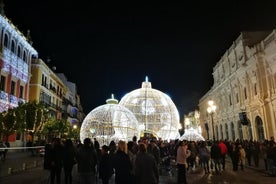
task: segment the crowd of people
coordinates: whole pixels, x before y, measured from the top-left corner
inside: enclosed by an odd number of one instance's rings
[[[174,140],[167,142],[162,140],[142,138],[138,140],[134,135],[132,140],[127,142],[122,140],[116,142],[112,141],[107,145],[100,145],[96,139],[87,138],[75,145],[70,139],[62,141],[60,138],[54,138],[51,143],[45,146],[45,155],[44,168],[50,170],[50,184],[60,184],[63,170],[65,184],[72,184],[72,171],[74,164],[77,164],[78,177],[79,183],[84,184],[88,183],[93,184],[100,180],[102,184],[108,184],[114,175],[116,184],[155,184],[159,183],[160,168],[171,169],[171,160],[174,160],[177,173],[177,183],[187,183],[186,175],[197,167],[201,167],[207,174],[211,173],[220,175],[225,169],[232,169],[233,171],[244,170],[245,164],[259,166],[259,162],[263,160],[266,169],[269,173],[276,164],[276,144],[273,139],[265,141],[261,143],[256,141],[228,141],[224,140],[216,141],[188,141]],[[225,168],[225,161],[226,157],[231,158],[232,168]]]

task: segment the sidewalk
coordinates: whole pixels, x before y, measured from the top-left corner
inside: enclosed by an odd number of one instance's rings
[[[260,158],[258,167],[256,166],[255,165],[253,160],[252,158],[251,165],[252,166],[249,166],[247,160],[246,160],[244,168],[247,169],[251,169],[259,172],[266,173],[268,172],[265,170],[265,164],[263,159],[261,159]],[[230,157],[228,155],[226,158],[226,161],[230,163],[232,166],[232,162]],[[240,170],[240,167],[239,168]]]
[[[8,183],[12,183],[11,181],[18,183],[26,183],[30,184],[43,183],[47,184],[49,177],[49,171],[43,169],[43,157],[38,155],[32,156],[31,152],[23,151],[12,151],[8,153],[5,161],[0,161],[0,183],[3,184]],[[169,172],[164,170],[161,174],[160,172],[159,180],[160,180],[159,184],[177,184],[177,169],[174,164]],[[194,183],[204,176],[203,169],[198,166],[194,171],[187,172],[187,180],[190,184]],[[76,184],[78,183],[77,165],[75,165],[72,173],[73,175],[73,183]],[[115,177],[114,175],[110,183],[111,184],[115,183]]]
[[[43,157],[41,157],[38,155],[32,155],[31,152],[23,151],[9,151],[7,155],[5,160],[4,161],[0,161],[0,178],[3,177],[20,172],[34,168],[43,166]]]

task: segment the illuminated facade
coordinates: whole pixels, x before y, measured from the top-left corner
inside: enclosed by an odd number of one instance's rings
[[[139,137],[138,123],[134,115],[126,108],[118,104],[118,101],[113,98],[107,100],[107,104],[98,107],[92,110],[85,118],[82,124],[80,131],[80,140],[82,141],[88,137],[92,139],[95,138],[98,140],[101,145],[108,145],[111,140],[119,141],[117,140],[123,140],[127,141],[132,140],[132,137],[135,136]]]
[[[29,84],[30,72],[31,60],[38,57],[37,51],[31,46],[30,39],[28,39],[14,26],[10,20],[5,17],[5,15],[0,15],[0,41],[1,39],[0,48],[0,77],[1,75],[0,84],[0,112],[6,111],[10,108],[17,107],[19,102],[25,103],[28,99],[29,95]]]
[[[33,59],[32,61],[31,72],[32,76],[30,81],[30,85],[29,100],[32,101],[41,102],[49,106],[49,110],[48,116],[52,117],[56,119],[61,119],[62,117],[62,102],[63,96],[66,92],[66,86],[58,76],[40,59]]]
[[[204,137],[206,138],[209,130],[212,134],[211,116],[207,114],[208,101],[213,100],[217,108],[213,114],[214,126],[214,131],[216,139],[226,139],[231,140],[242,139],[264,141],[272,136],[276,137],[276,49],[276,30],[266,32],[242,32],[225,53],[213,69],[213,73],[214,83],[211,89],[201,98],[199,103],[200,115],[200,121]],[[240,116],[244,114],[246,116]]]
[[[150,83],[146,77],[146,81],[142,83],[142,88],[134,90],[127,94],[120,100],[119,104],[129,109],[135,116],[139,123],[139,129],[143,137],[143,133],[149,133],[155,136],[164,140],[175,139],[180,137],[179,132],[180,125],[179,114],[177,109],[175,105],[169,96],[165,94],[158,90],[152,88]]]

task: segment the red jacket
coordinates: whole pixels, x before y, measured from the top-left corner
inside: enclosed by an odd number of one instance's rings
[[[226,145],[222,142],[221,142],[217,145],[220,147],[221,153],[222,154],[224,155],[227,154],[228,150]]]

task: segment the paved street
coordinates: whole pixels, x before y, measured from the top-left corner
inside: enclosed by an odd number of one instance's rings
[[[0,163],[0,184],[9,184],[13,183],[22,184],[47,184],[49,173],[46,169],[45,171],[42,166],[43,162],[43,158],[38,156],[33,156],[29,153],[10,153],[5,161]],[[199,167],[193,172],[189,172],[187,175],[187,179],[189,184],[199,184],[206,183],[211,184],[215,183],[220,184],[220,183],[227,184],[248,184],[246,183],[255,184],[272,184],[276,183],[276,177],[272,177],[267,175],[262,168],[264,165],[260,164],[259,168],[253,167],[255,166],[249,167],[247,166],[244,171],[232,171],[232,167],[230,162],[228,158],[226,166],[226,170],[220,175],[218,175],[212,172],[212,173],[205,175],[202,169]],[[176,171],[173,173],[163,173],[160,177],[160,184],[176,184]],[[78,183],[78,179],[76,167],[74,167],[73,174],[73,183],[76,184]],[[8,174],[8,169],[12,167],[14,168],[12,173]],[[24,171],[22,168],[23,163],[26,163],[27,167]],[[110,183],[114,184],[114,176]]]

